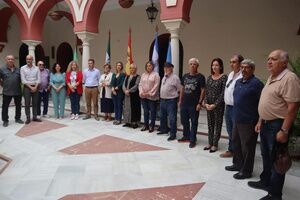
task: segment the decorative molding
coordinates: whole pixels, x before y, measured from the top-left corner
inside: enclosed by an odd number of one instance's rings
[[[72,0],[70,1],[73,7],[75,14],[75,18],[76,22],[80,22],[83,21],[84,9],[86,6],[88,1],[86,0]]]
[[[28,19],[29,19],[32,13],[33,9],[38,2],[38,0],[18,0],[18,1],[22,6],[23,7],[25,12],[26,12]]]
[[[177,4],[177,0],[166,0],[166,6],[169,7],[176,6]]]

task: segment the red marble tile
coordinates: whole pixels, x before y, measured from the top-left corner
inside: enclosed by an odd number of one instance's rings
[[[156,146],[146,144],[120,138],[107,135],[102,135],[95,138],[86,141],[64,149],[63,149],[59,151],[68,154],[88,154],[109,153],[130,152],[150,151],[165,150],[169,150],[167,149]]]
[[[23,126],[16,134],[16,135],[21,137],[25,137],[33,135],[38,134],[52,130],[58,129],[61,128],[66,127],[66,125],[61,124],[54,122],[42,119],[44,120],[41,122],[32,122],[28,124]]]
[[[58,200],[192,200],[202,187],[205,183],[196,183],[194,184],[190,184],[173,186],[161,187],[151,188],[132,190],[123,191],[109,192],[93,193],[85,194],[81,194],[67,195]]]
[[[0,155],[0,174],[7,168],[10,163],[11,163],[12,159],[9,158],[1,154]]]

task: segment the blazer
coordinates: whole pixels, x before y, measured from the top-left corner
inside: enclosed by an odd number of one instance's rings
[[[77,87],[77,93],[80,95],[82,95],[83,91],[82,83],[83,75],[81,71],[77,71],[76,80],[77,83],[79,83]],[[70,80],[71,72],[72,71],[68,72],[67,71],[66,76],[67,92],[68,96],[71,92],[71,90],[68,85],[69,84],[72,82]]]

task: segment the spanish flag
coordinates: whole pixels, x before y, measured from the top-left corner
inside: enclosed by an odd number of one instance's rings
[[[127,62],[125,67],[125,71],[126,75],[129,75],[130,73],[130,66],[133,62],[132,55],[131,38],[131,28],[129,28],[129,34],[128,41],[127,56]]]

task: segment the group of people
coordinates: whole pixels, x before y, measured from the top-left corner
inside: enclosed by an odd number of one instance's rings
[[[224,168],[229,171],[238,171],[232,176],[236,179],[246,179],[252,176],[258,132],[260,136],[261,153],[263,158],[263,171],[260,176],[260,180],[256,182],[251,181],[247,184],[252,188],[267,190],[269,194],[261,199],[281,199],[285,175],[279,173],[274,170],[272,152],[276,145],[287,145],[289,131],[299,108],[300,96],[300,80],[294,73],[287,69],[288,61],[288,53],[282,50],[274,50],[268,57],[267,66],[270,76],[265,85],[255,77],[255,63],[250,59],[245,59],[240,55],[233,55],[230,61],[231,71],[228,76],[224,72],[223,60],[217,57],[211,61],[211,74],[205,79],[204,75],[198,72],[199,62],[198,58],[191,58],[188,62],[188,73],[184,74],[181,80],[173,71],[174,66],[170,63],[164,63],[164,75],[161,80],[159,75],[154,69],[154,64],[149,60],[145,65],[145,72],[140,76],[137,72],[137,66],[134,62],[130,67],[130,72],[127,76],[123,71],[123,62],[116,62],[115,73],[111,72],[111,65],[107,63],[103,67],[103,74],[96,68],[94,59],[88,59],[88,68],[82,73],[75,61],[70,62],[66,73],[62,72],[59,64],[55,63],[51,71],[45,68],[43,61],[38,61],[35,67],[32,62],[33,58],[29,54],[26,58],[26,65],[18,69],[14,64],[14,58],[11,54],[6,57],[6,64],[0,71],[0,80],[3,87],[2,119],[4,128],[8,126],[8,107],[13,97],[16,105],[15,123],[24,123],[21,118],[22,83],[25,103],[26,125],[32,121],[40,122],[41,108],[43,102],[43,109],[42,116],[47,117],[49,92],[52,96],[55,118],[59,119],[64,117],[66,93],[70,97],[71,105],[71,120],[79,120],[80,98],[85,91],[86,113],[82,120],[91,118],[93,109],[94,119],[100,120],[98,113],[98,99],[100,95],[101,110],[104,114],[103,120],[111,121],[113,112],[115,117],[113,124],[118,125],[123,122],[124,127],[138,128],[141,120],[141,107],[143,108],[144,122],[141,131],[154,132],[158,104],[160,115],[160,123],[158,135],[170,133],[167,141],[176,140],[177,124],[177,110],[180,109],[180,117],[183,128],[183,138],[178,138],[178,142],[189,142],[189,147],[193,149],[196,145],[199,113],[202,108],[206,109],[208,126],[208,144],[203,148],[211,153],[217,152],[221,132],[224,114],[229,140],[228,150],[219,156],[224,157],[232,157],[232,165]],[[30,117],[30,108],[31,104],[33,118]]]

